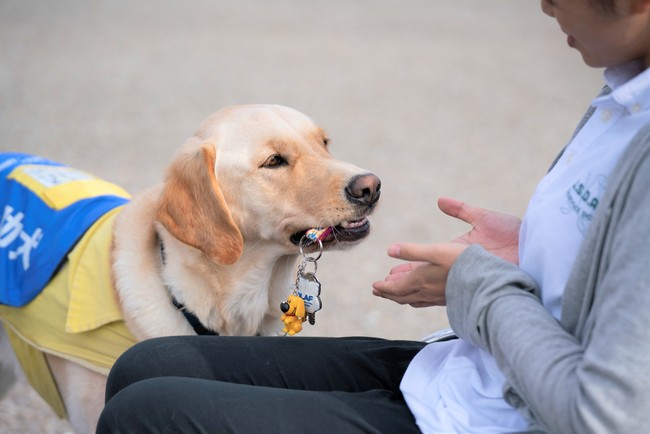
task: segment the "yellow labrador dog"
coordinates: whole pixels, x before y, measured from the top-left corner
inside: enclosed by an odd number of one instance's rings
[[[249,105],[226,108],[210,116],[183,146],[169,167],[165,182],[104,215],[84,234],[44,291],[23,307],[0,306],[0,312],[7,334],[0,335],[0,345],[9,336],[14,347],[37,347],[51,371],[63,402],[58,412],[67,416],[78,433],[92,433],[103,404],[105,376],[115,358],[135,341],[166,335],[213,333],[224,335],[277,335],[282,328],[280,305],[290,294],[296,271],[300,240],[309,228],[334,228],[323,241],[324,248],[343,248],[357,243],[369,233],[368,215],[374,210],[380,196],[380,181],[374,174],[329,156],[326,133],[303,114],[287,107],[268,105]],[[101,277],[86,270],[102,262],[93,258],[106,256],[108,284],[100,283]],[[5,226],[17,216],[5,207]],[[42,333],[30,331],[31,324],[43,321]],[[99,287],[107,287],[110,297],[99,296]],[[50,401],[47,390],[36,389]],[[61,286],[63,296],[50,287]],[[51,342],[57,334],[64,343]],[[48,312],[40,318],[32,318],[40,312]],[[69,347],[80,346],[79,353]],[[101,354],[89,355],[89,349]],[[106,336],[95,333],[106,330]]]

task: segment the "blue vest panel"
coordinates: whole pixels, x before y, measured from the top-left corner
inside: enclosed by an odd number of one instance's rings
[[[92,224],[105,213],[128,202],[130,196],[119,187],[86,173],[40,157],[14,153],[0,153],[0,303],[12,306],[23,306],[36,297],[50,280],[75,244]]]

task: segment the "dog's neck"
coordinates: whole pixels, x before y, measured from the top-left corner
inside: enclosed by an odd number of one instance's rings
[[[172,302],[183,307],[180,310],[196,332],[234,335],[276,334],[281,327],[279,306],[289,293],[295,267],[297,256],[278,253],[276,249],[266,248],[261,244],[245,247],[246,254],[233,265],[219,265],[208,258],[205,254],[178,241],[160,226],[158,236],[161,244],[161,273]],[[174,281],[175,277],[181,274],[182,269],[183,281]],[[269,305],[278,307],[278,311],[269,311]],[[225,324],[234,324],[235,328],[226,329]]]
[[[166,288],[169,292],[173,306],[181,312],[184,316],[197,335],[218,335],[219,333],[204,326],[196,315],[188,309],[182,304],[178,302],[171,292],[170,288]],[[160,250],[161,262],[163,269],[166,264],[166,254],[163,241],[159,236],[158,239]]]

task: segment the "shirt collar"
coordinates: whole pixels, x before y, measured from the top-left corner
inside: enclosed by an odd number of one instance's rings
[[[605,102],[605,100],[613,101],[627,108],[632,114],[650,109],[650,68],[644,69],[642,61],[636,61],[620,66],[607,68],[604,75],[608,86],[613,90],[609,95],[604,95],[596,99],[595,102]]]

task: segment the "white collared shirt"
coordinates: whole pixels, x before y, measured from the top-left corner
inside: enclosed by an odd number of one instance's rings
[[[539,183],[531,200],[522,223],[519,241],[519,264],[536,282],[541,289],[543,304],[556,318],[560,319],[562,294],[585,233],[607,185],[608,176],[634,135],[646,124],[650,122],[650,69],[640,73],[639,64],[635,63],[616,68],[608,69],[605,74],[606,80],[612,91],[595,99],[592,104],[595,110],[591,118],[574,138],[554,167]]]
[[[519,246],[520,267],[537,282],[541,290],[543,304],[555,317],[559,318],[563,291],[584,235],[607,185],[608,176],[633,136],[646,124],[650,123],[650,69],[643,70],[638,62],[606,70],[605,77],[612,92],[593,100],[594,114],[571,142],[553,169],[541,180],[530,202],[522,223]],[[462,432],[499,433],[525,429],[528,424],[519,413],[505,402],[502,395],[504,378],[491,355],[463,339],[427,345],[411,362],[401,384],[401,389],[421,431],[425,433],[447,433]]]

